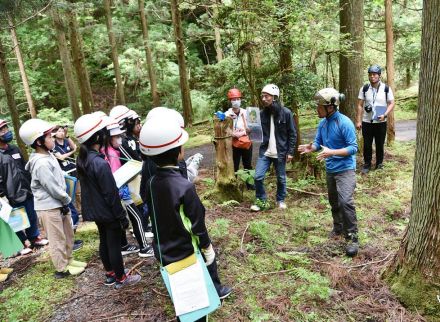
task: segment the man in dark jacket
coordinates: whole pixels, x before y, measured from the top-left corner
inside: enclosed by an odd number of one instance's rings
[[[31,180],[30,175],[25,169],[25,161],[20,151],[17,146],[10,144],[13,138],[13,134],[9,129],[6,120],[0,120],[0,155],[2,155],[0,163],[2,170],[0,188],[2,195],[5,195],[12,207],[25,207],[28,217],[30,223],[30,227],[24,231],[17,232],[17,235],[24,245],[28,239],[32,246],[43,246],[48,244],[48,240],[40,237],[40,233],[38,227],[38,218],[34,208],[33,196],[31,192],[30,183]],[[22,252],[23,255],[31,252],[30,248],[25,248]]]
[[[278,100],[279,96],[279,88],[273,84],[267,84],[262,91],[262,99],[264,108],[260,113],[263,135],[263,141],[260,146],[259,155],[256,166],[255,175],[256,201],[251,207],[251,211],[259,211],[268,209],[270,207],[264,187],[264,178],[272,163],[273,163],[276,171],[277,179],[277,191],[276,198],[277,204],[280,209],[287,209],[285,201],[286,193],[286,163],[291,161],[293,157],[296,144],[296,139],[297,135],[291,111],[281,105]]]

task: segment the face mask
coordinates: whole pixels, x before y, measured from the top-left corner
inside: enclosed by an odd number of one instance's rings
[[[112,146],[115,148],[119,148],[122,144],[122,138],[120,137],[113,137],[111,141]]]
[[[7,143],[11,142],[13,138],[13,134],[12,131],[8,131],[8,132],[4,134],[4,135],[0,137],[0,140],[5,143]]]
[[[231,104],[232,108],[240,108],[241,104],[241,100],[234,100],[236,101],[231,101]]]

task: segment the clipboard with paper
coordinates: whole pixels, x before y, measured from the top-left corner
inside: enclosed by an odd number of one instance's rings
[[[162,254],[158,245],[160,259],[161,265],[160,271],[165,284],[174,306],[176,314],[182,322],[188,322],[195,321],[213,312],[221,306],[220,300],[203,258],[200,252],[194,243],[194,237],[193,239],[194,253],[183,259],[165,266],[162,265]],[[155,176],[150,179],[150,191],[152,203],[152,213],[154,217],[154,223],[157,224],[155,213],[151,184]],[[184,226],[188,229],[187,225],[184,219]],[[160,245],[158,234],[157,236],[158,244]],[[156,226],[156,233],[158,231]]]
[[[141,172],[142,168],[142,162],[134,160],[129,160],[122,166],[113,173],[114,178],[117,186],[117,188],[119,188],[130,181]]]
[[[76,195],[77,183],[78,179],[75,177],[67,175],[65,175],[66,191],[66,192],[71,198],[71,200],[72,204],[75,200]]]

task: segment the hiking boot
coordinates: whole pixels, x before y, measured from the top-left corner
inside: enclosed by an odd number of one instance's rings
[[[128,255],[130,254],[139,252],[139,248],[137,246],[129,244],[127,244],[121,248],[121,252],[122,256]]]
[[[363,165],[361,172],[362,174],[366,174],[370,171],[371,167],[371,165],[364,164],[366,165]]]
[[[87,263],[79,261],[77,261],[73,259],[72,258],[68,265],[70,266],[82,268],[86,268],[87,267]]]
[[[141,257],[152,257],[154,256],[154,252],[152,246],[148,246],[140,250],[138,254],[140,258]]]
[[[352,257],[356,256],[358,252],[359,246],[358,238],[356,234],[350,233],[346,238],[347,243],[346,250],[346,254],[347,256]]]
[[[232,288],[227,286],[223,286],[225,285],[221,286],[219,290],[217,291],[220,299],[224,299],[229,296],[232,292]]]
[[[128,275],[128,276],[124,274],[123,278],[120,280],[116,280],[114,287],[116,289],[120,289],[122,288],[131,286],[137,283],[141,280],[141,276],[137,274],[132,275]]]
[[[340,237],[341,235],[342,237],[342,231],[337,230],[333,229],[330,233],[329,231],[328,238],[331,239],[336,239]]]
[[[82,248],[83,246],[83,241],[81,240],[75,240],[74,242],[72,251],[74,252]]]
[[[287,206],[285,202],[283,201],[279,201],[278,204],[278,208],[283,210],[287,209]]]
[[[34,247],[39,247],[47,245],[50,242],[47,239],[43,238],[42,239],[39,235],[37,238],[32,241],[31,242],[31,246]]]
[[[268,201],[267,200],[257,199],[254,205],[252,205],[250,209],[255,212],[267,210],[270,208],[270,205]]]
[[[379,164],[377,164],[375,168],[375,170],[382,170],[383,168],[383,164],[381,163]]]
[[[115,284],[116,280],[116,276],[113,270],[112,272],[105,273],[105,278],[104,285],[109,286],[111,286]],[[129,269],[125,268],[124,270],[124,274],[128,274],[129,273]]]

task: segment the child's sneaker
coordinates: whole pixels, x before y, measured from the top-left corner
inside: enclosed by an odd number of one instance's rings
[[[39,236],[32,241],[31,242],[31,246],[34,247],[39,247],[47,245],[50,242],[47,239],[43,238],[42,238]]]
[[[73,259],[69,262],[69,266],[84,268],[86,268],[87,267],[87,263],[79,261],[77,261]]]
[[[105,278],[104,285],[109,286],[111,286],[115,284],[116,280],[116,276],[114,272],[113,271],[105,274]],[[130,269],[125,268],[124,270],[124,274],[128,274],[129,270]]]
[[[79,267],[68,265],[67,267],[67,271],[72,275],[79,275],[85,271],[85,268],[83,267]]]
[[[116,289],[120,289],[122,288],[131,286],[137,283],[141,280],[141,276],[137,274],[133,274],[135,275],[124,275],[123,279],[119,281],[118,282],[117,278],[114,287]]]
[[[139,252],[139,248],[137,246],[129,244],[126,244],[128,245],[122,247],[121,250],[122,257],[123,256],[128,255],[130,254]]]
[[[152,246],[146,246],[145,248],[140,250],[138,254],[139,256],[140,257],[152,257],[154,256],[154,252]]]
[[[229,296],[232,292],[232,288],[223,285],[218,291],[218,294],[220,299],[224,299]]]
[[[252,205],[250,209],[255,212],[267,210],[270,208],[270,204],[267,200],[257,199],[256,200],[255,204]]]

